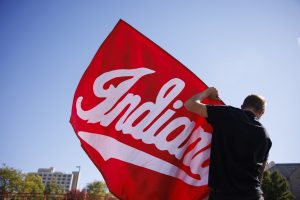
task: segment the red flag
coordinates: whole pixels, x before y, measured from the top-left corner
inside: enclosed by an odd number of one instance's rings
[[[211,136],[211,128],[204,119],[189,112],[183,107],[183,102],[196,93],[204,90],[208,87],[182,64],[153,42],[144,36],[124,21],[120,20],[101,46],[81,79],[74,96],[71,119],[71,123],[80,141],[83,148],[104,177],[109,189],[113,194],[121,199],[201,199],[206,197],[208,193],[207,185]]]

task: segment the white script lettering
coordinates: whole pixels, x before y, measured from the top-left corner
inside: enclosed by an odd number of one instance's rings
[[[101,126],[108,127],[121,113],[125,112],[116,123],[115,129],[125,134],[129,134],[136,139],[140,139],[147,144],[154,144],[160,150],[166,150],[180,160],[181,158],[184,165],[189,166],[192,172],[200,175],[201,179],[206,181],[208,176],[208,168],[201,165],[210,157],[209,148],[201,152],[210,142],[211,138],[211,134],[206,132],[200,127],[195,127],[195,122],[184,116],[179,117],[172,119],[178,109],[182,108],[183,104],[182,100],[175,100],[185,87],[185,83],[180,79],[174,78],[165,83],[160,90],[154,102],[145,102],[141,104],[142,99],[139,95],[128,92],[142,77],[156,72],[147,68],[138,68],[136,69],[122,69],[110,71],[102,74],[96,79],[93,86],[93,90],[96,97],[105,99],[90,110],[82,110],[83,97],[78,97],[76,104],[77,114],[81,119],[85,120],[89,123],[100,123]],[[117,86],[109,85],[108,89],[103,88],[107,82],[120,77],[131,77],[122,82]],[[169,141],[167,139],[171,133],[178,129],[182,130],[176,137]],[[193,143],[193,149],[187,148]],[[173,109],[167,108],[171,104]]]

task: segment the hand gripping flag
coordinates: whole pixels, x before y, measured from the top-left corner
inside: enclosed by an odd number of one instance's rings
[[[75,93],[70,121],[85,151],[104,177],[109,189],[113,194],[121,199],[136,199],[140,200],[147,199],[204,199],[208,194],[208,186],[207,188],[209,165],[211,135],[212,129],[205,119],[187,111],[183,106],[183,102],[196,93],[200,92],[207,88],[205,84],[177,60],[153,42],[144,36],[124,21],[120,20],[102,44],[81,79]],[[205,100],[209,103],[215,104],[219,102],[210,102]]]

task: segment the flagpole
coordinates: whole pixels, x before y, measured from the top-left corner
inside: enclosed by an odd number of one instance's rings
[[[75,194],[75,200],[77,199],[77,189],[79,178],[80,171],[81,167],[79,165],[75,167],[78,168],[78,175],[76,183]]]

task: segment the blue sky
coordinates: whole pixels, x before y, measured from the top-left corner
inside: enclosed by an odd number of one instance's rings
[[[84,187],[86,183],[95,180],[102,180],[102,177],[82,149],[69,123],[73,95],[81,77],[100,45],[120,18],[126,21],[167,51],[192,71],[208,85],[217,87],[224,103],[239,107],[245,96],[252,92],[264,95],[268,103],[266,112],[261,120],[267,129],[273,141],[273,146],[270,153],[270,159],[278,163],[300,163],[300,136],[298,127],[300,108],[299,102],[300,80],[300,1],[296,0],[208,1],[120,1],[33,1],[0,0],[0,6],[0,135],[0,162],[27,172],[35,171],[41,167],[55,167],[57,171],[70,172],[76,169],[77,164],[81,166],[80,188]]]

